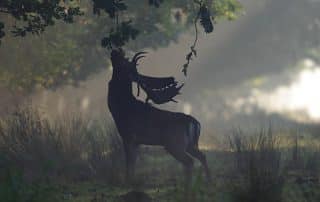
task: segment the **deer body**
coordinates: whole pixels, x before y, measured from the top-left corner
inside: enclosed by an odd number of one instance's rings
[[[162,146],[173,156],[184,165],[188,182],[191,178],[191,174],[193,163],[192,156],[200,160],[205,170],[208,180],[210,176],[205,156],[198,148],[198,142],[200,134],[200,124],[196,119],[191,116],[181,113],[172,112],[158,109],[148,104],[136,99],[132,93],[132,84],[131,69],[125,69],[128,64],[123,58],[112,57],[113,69],[113,76],[109,83],[108,100],[108,106],[112,115],[123,142],[126,155],[127,171],[127,177],[132,177],[134,170],[134,166],[137,155],[137,147],[142,144],[145,145],[157,145]]]

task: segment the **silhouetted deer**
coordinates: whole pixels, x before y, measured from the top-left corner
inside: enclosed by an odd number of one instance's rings
[[[200,124],[194,117],[181,113],[177,113],[158,109],[147,103],[137,100],[132,93],[132,81],[137,82],[146,92],[151,100],[155,100],[161,103],[170,101],[179,91],[182,86],[177,87],[177,82],[175,82],[173,77],[163,78],[155,78],[140,75],[137,71],[137,62],[142,56],[143,52],[136,54],[130,62],[121,50],[113,50],[111,54],[111,58],[113,69],[112,79],[109,83],[108,100],[108,106],[112,115],[120,135],[123,141],[126,157],[126,174],[127,178],[131,178],[134,172],[134,166],[137,155],[137,149],[139,144],[148,145],[158,145],[162,146],[173,156],[184,165],[188,185],[192,177],[193,157],[197,158],[201,163],[205,171],[207,179],[210,180],[210,175],[205,155],[198,149],[198,142],[200,134]],[[162,89],[154,89],[155,86]],[[159,90],[159,93],[154,93]]]

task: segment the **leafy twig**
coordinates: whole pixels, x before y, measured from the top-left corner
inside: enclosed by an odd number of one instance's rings
[[[196,48],[195,50],[198,40],[198,32],[197,23],[200,18],[200,22],[203,27],[205,32],[207,33],[211,33],[213,30],[214,29],[213,24],[211,17],[212,17],[208,8],[203,2],[203,1],[194,0],[194,4],[195,3],[199,5],[199,10],[194,21],[195,33],[195,39],[193,44],[190,48],[190,52],[186,55],[186,62],[183,66],[182,72],[183,72],[186,77],[187,75],[187,70],[191,60],[193,59],[193,55],[195,57],[197,57],[197,53]]]

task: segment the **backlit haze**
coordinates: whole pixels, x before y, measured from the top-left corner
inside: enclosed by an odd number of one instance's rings
[[[231,22],[224,20],[217,24],[213,33],[208,35],[201,33],[197,47],[198,55],[190,64],[188,77],[184,77],[181,71],[185,56],[194,38],[194,30],[192,29],[181,35],[176,43],[172,43],[167,47],[154,50],[147,50],[149,55],[140,62],[139,71],[144,74],[155,76],[176,76],[179,81],[186,83],[177,99],[180,103],[169,103],[160,107],[176,111],[183,111],[196,117],[200,120],[207,136],[218,133],[222,134],[234,126],[246,124],[256,125],[263,124],[270,121],[299,124],[316,124],[320,122],[320,66],[315,59],[309,57],[305,53],[309,50],[302,50],[295,31],[301,29],[300,15],[294,15],[295,11],[290,9],[290,1],[266,1],[242,0],[244,8],[244,14],[235,21]],[[52,115],[60,115],[70,112],[80,112],[95,117],[108,114],[106,95],[107,95],[107,86],[111,73],[111,66],[81,83],[80,88],[68,87],[61,88],[55,91],[41,91],[32,96],[32,103],[36,106]],[[313,28],[320,25],[320,13],[317,18],[310,14],[310,22],[306,27],[310,26],[310,33],[306,33],[317,40],[317,35],[313,35]],[[309,6],[319,7],[320,1],[307,1]],[[308,16],[307,7],[300,14]],[[284,2],[288,3],[286,8]]]

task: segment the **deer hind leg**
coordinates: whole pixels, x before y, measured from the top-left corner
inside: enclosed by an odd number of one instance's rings
[[[191,157],[183,150],[179,150],[175,148],[168,148],[167,146],[166,150],[177,160],[182,163],[184,167],[185,177],[185,188],[188,193],[189,191],[191,186],[192,178],[193,160],[192,157]]]
[[[126,142],[125,141],[124,146],[126,161],[126,179],[127,181],[131,181],[134,175],[136,159],[137,159],[138,146],[136,144],[128,142]]]
[[[195,158],[196,158],[201,162],[202,166],[204,169],[206,176],[208,182],[211,182],[212,179],[211,178],[210,170],[209,169],[205,154],[204,154],[196,147],[195,147],[191,146],[193,147],[188,147],[187,152],[192,156]]]

